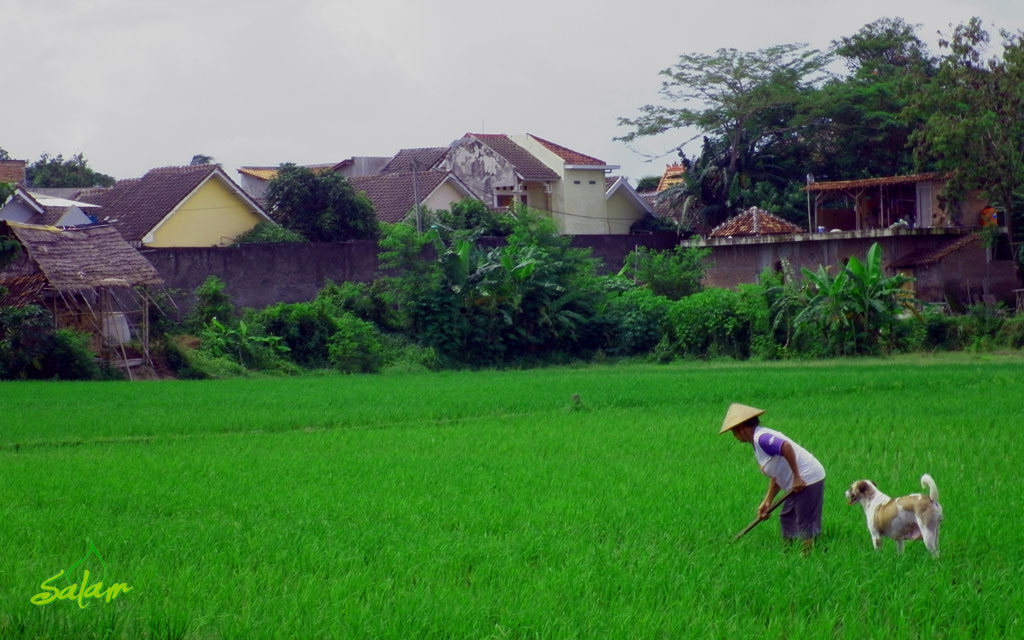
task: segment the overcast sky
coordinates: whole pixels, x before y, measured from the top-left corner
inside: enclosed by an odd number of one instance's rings
[[[819,49],[879,18],[898,16],[921,27],[918,33],[936,54],[936,32],[977,15],[991,28],[1024,29],[1024,2],[1013,0],[706,1],[435,0],[2,0],[3,45],[7,53],[6,89],[0,112],[0,145],[15,158],[33,161],[42,153],[72,155],[82,151],[93,169],[120,178],[139,177],[152,167],[187,164],[195,153],[213,156],[236,179],[238,166],[336,162],[355,155],[390,156],[402,147],[445,146],[467,132],[534,134],[621,167],[619,173],[633,179],[661,172],[674,153],[648,162],[642,154],[662,155],[683,140],[682,135],[643,142],[634,149],[611,139],[625,133],[616,118],[636,116],[639,105],[658,101],[659,71],[673,64],[681,53],[711,53],[722,47],[751,50],[796,41]]]

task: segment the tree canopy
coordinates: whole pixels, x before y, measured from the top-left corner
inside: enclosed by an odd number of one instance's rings
[[[378,225],[371,201],[363,194],[357,193],[344,177],[332,171],[315,172],[307,168],[290,163],[280,165],[276,177],[269,181],[265,194],[270,216],[284,227],[300,234],[308,241],[329,242],[378,237]]]
[[[791,43],[749,52],[721,49],[712,55],[693,53],[681,55],[675,65],[661,71],[661,103],[644,105],[636,118],[619,118],[619,125],[629,129],[620,141],[673,132],[680,136],[679,150],[697,138],[703,141],[698,153],[689,159],[680,151],[688,168],[684,183],[658,196],[673,209],[683,228],[703,232],[741,209],[757,205],[799,224],[806,224],[805,194],[801,191],[809,175],[818,180],[842,180],[944,170],[953,175],[942,197],[953,207],[976,189],[1004,210],[1012,243],[1016,241],[1015,211],[1024,208],[1024,32],[1000,31],[999,55],[986,57],[990,37],[977,18],[955,27],[951,36],[940,41],[941,56],[933,56],[916,33],[919,27],[899,18],[883,18],[867,24],[850,36],[834,40],[826,53]],[[847,73],[827,71],[831,60],[843,61]]]
[[[924,125],[911,136],[919,165],[953,172],[945,192],[949,200],[957,202],[971,190],[979,190],[1005,211],[1005,219],[1011,244],[1017,241],[1014,218],[1024,181],[1024,32],[1000,31],[1002,56],[984,57],[990,37],[979,19],[973,18],[966,23],[956,26],[950,38],[943,38],[939,44],[946,53],[940,59],[937,72],[915,97],[914,107],[923,114]]]
[[[95,187],[109,187],[114,185],[116,181],[114,177],[93,171],[81,152],[66,160],[59,154],[54,157],[44,152],[40,158],[26,168],[26,175],[28,183],[34,187],[43,188],[78,187],[82,188]]]

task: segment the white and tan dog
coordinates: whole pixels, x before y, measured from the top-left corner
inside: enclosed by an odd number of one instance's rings
[[[938,489],[930,475],[924,474],[921,478],[922,487],[929,488],[929,495],[913,494],[893,499],[883,493],[869,480],[860,480],[853,483],[845,493],[849,504],[860,502],[864,510],[873,545],[877,549],[881,547],[882,535],[896,540],[898,553],[902,553],[905,540],[923,539],[925,545],[935,558],[939,555],[938,537],[940,524],[943,518],[942,508],[938,501]]]

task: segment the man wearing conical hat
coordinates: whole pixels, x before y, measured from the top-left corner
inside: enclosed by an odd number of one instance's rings
[[[719,433],[730,431],[738,441],[752,444],[757,463],[764,474],[770,478],[767,492],[757,511],[758,517],[762,519],[767,518],[769,507],[780,490],[793,493],[782,506],[780,521],[783,538],[790,540],[803,539],[806,550],[810,548],[815,537],[820,534],[825,472],[820,462],[802,447],[780,432],[761,426],[758,418],[766,411],[734,402],[729,408]]]

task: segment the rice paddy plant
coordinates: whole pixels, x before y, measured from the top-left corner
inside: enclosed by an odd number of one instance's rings
[[[452,638],[734,637],[937,638],[1015,637],[1024,633],[1022,494],[1015,481],[1023,448],[1016,423],[1024,384],[1019,357],[964,356],[806,363],[641,365],[490,372],[156,383],[5,383],[0,388],[6,418],[0,432],[0,603],[0,638]],[[752,519],[765,487],[748,448],[716,432],[732,400],[766,408],[763,423],[792,435],[820,459],[828,472],[823,535],[810,555],[783,546],[774,517],[734,544],[731,538]],[[873,551],[860,507],[847,507],[841,493],[851,481],[868,476],[892,496],[918,491],[924,471],[936,478],[946,516],[937,561],[916,541],[899,557],[891,540]],[[112,601],[31,603],[42,582],[81,558],[92,543],[101,552],[106,577],[132,587]]]

